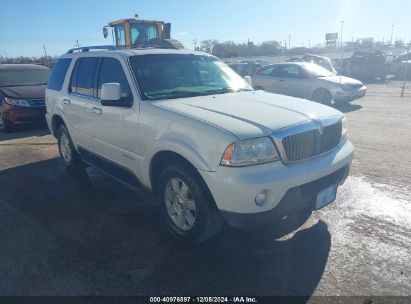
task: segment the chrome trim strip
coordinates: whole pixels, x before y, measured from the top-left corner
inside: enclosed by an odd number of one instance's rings
[[[312,159],[330,152],[334,150],[335,148],[331,150],[325,152],[321,154],[318,154],[308,158],[296,161],[290,161],[287,156],[282,141],[286,137],[302,133],[315,130],[321,130],[325,127],[327,127],[338,123],[343,120],[343,116],[330,116],[328,117],[314,118],[303,122],[280,129],[272,132],[271,136],[274,141],[278,151],[284,164],[290,164]],[[338,144],[336,148],[340,146]]]

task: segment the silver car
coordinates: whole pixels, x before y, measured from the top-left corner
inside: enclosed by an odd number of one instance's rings
[[[252,81],[253,85],[256,90],[263,90],[274,93],[302,98],[319,102],[325,104],[330,104],[333,102],[347,102],[364,97],[366,94],[367,89],[362,82],[351,78],[337,75],[314,63],[302,62],[283,63],[266,66],[257,71],[252,77]]]

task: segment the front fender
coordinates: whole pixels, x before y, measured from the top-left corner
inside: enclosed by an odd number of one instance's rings
[[[147,154],[144,161],[142,163],[142,168],[144,179],[143,183],[151,188],[150,171],[152,161],[157,153],[166,151],[175,153],[186,159],[188,161],[198,170],[204,171],[211,172],[215,171],[198,151],[193,146],[182,140],[177,139],[173,138],[162,138],[155,142],[150,149]]]

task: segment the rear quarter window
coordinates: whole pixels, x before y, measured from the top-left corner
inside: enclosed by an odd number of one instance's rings
[[[64,59],[59,59],[53,67],[48,81],[47,88],[51,90],[61,91],[65,78],[68,69],[71,63],[72,58],[62,58]]]

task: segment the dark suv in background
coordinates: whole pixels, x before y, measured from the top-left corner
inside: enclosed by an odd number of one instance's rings
[[[384,52],[377,50],[365,50],[361,51],[358,51],[353,54],[351,58],[344,60],[344,69],[342,73],[343,75],[364,81],[379,79],[381,81],[385,81],[387,78],[387,74],[389,69],[389,65],[386,61],[386,56]]]
[[[49,74],[49,68],[41,65],[29,64],[0,64],[0,131],[7,132],[13,129],[14,126],[41,123],[45,122],[45,115],[46,111],[45,102],[45,86],[47,82]]]

